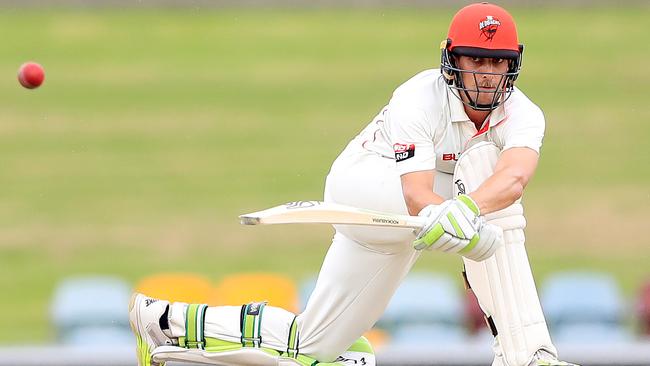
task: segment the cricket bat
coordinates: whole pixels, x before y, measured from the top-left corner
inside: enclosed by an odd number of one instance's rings
[[[241,224],[246,225],[284,224],[299,223],[340,224],[392,227],[419,229],[423,227],[427,219],[423,217],[388,213],[357,208],[345,205],[318,201],[295,201],[263,210],[238,216]]]

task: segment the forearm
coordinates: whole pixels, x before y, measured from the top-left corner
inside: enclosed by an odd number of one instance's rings
[[[476,203],[479,207],[481,216],[508,207],[521,197],[526,186],[534,174],[539,157],[538,153],[534,150],[524,147],[517,147],[505,150],[502,152],[496,165],[493,175],[484,181],[474,192],[470,192],[469,195]]]
[[[425,206],[432,204],[436,205],[445,202],[443,198],[435,193],[433,189],[434,171],[416,171],[418,172],[407,173],[401,177],[403,195],[408,211],[410,215],[417,215]]]
[[[525,177],[511,170],[502,170],[497,172],[489,178],[475,191],[468,194],[476,203],[479,207],[482,216],[483,215],[500,210],[509,206],[522,196],[525,187],[527,183]]]

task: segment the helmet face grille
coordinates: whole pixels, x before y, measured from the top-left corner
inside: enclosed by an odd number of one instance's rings
[[[514,20],[510,13],[501,7],[485,2],[468,5],[459,10],[452,19],[447,35],[447,39],[441,45],[442,54],[441,59],[441,71],[456,96],[466,105],[476,110],[492,110],[507,100],[511,95],[514,88],[514,83],[518,76],[520,71],[523,47],[518,41],[517,28]],[[461,69],[456,65],[454,56],[465,56],[475,58],[496,58],[509,60],[508,72],[496,74]],[[495,90],[479,90],[478,82],[484,75],[499,76],[499,82]],[[463,76],[467,77],[467,73],[472,75],[475,87],[468,87],[464,85]],[[479,104],[477,99],[492,92],[491,103]]]
[[[514,89],[514,83],[519,74],[521,66],[521,52],[515,59],[509,59],[509,68],[507,72],[501,73],[477,72],[479,71],[458,68],[455,64],[452,53],[451,54],[446,47],[442,49],[441,62],[441,72],[447,81],[448,85],[454,92],[453,94],[466,105],[475,110],[490,111],[502,104],[510,97]],[[485,75],[496,75],[500,77],[496,88],[493,92],[487,92],[483,90],[479,90],[479,86],[478,78]],[[485,94],[492,93],[492,97],[490,103],[481,104],[471,96],[475,94],[477,99],[479,94]],[[475,87],[471,88],[464,85],[463,78],[463,74],[470,74],[474,79],[474,83]],[[523,46],[519,48],[523,51]]]

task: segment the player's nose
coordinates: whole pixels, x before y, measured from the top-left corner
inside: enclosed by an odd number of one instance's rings
[[[498,70],[498,66],[496,62],[496,60],[489,58],[485,60],[485,62],[481,65],[482,71],[482,72],[487,73],[496,73]],[[486,77],[489,75],[483,75]]]

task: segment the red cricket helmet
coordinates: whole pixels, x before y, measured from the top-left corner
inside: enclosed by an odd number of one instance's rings
[[[460,92],[464,92],[468,99],[464,103],[477,110],[492,110],[505,101],[512,93],[515,81],[520,71],[523,49],[523,45],[518,43],[517,29],[513,18],[506,10],[496,5],[483,2],[466,6],[457,12],[450,25],[447,38],[441,45],[442,54],[441,61],[441,71],[450,86],[459,92],[454,94],[460,99]],[[507,59],[509,63],[508,71],[500,75],[500,88],[495,91],[491,103],[487,104],[479,104],[470,97],[469,92],[478,92],[478,89],[468,89],[463,85],[461,73],[472,73],[475,79],[477,75],[488,74],[469,70],[460,69],[456,66],[454,56],[465,56],[481,58],[492,58]]]

